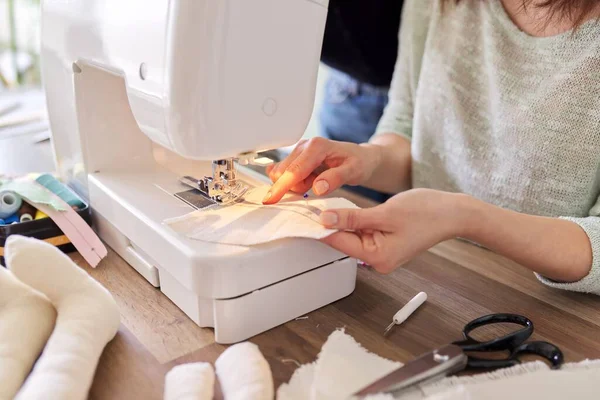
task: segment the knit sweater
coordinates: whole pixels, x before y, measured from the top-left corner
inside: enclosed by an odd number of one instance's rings
[[[593,263],[590,273],[577,283],[558,283],[537,275],[541,281],[553,287],[600,294],[600,23],[591,20],[576,30],[549,37],[538,38],[521,31],[512,21],[499,0],[468,0],[457,3],[446,1],[442,11],[441,0],[407,0],[403,9],[399,40],[400,50],[390,91],[390,100],[375,134],[396,133],[411,140],[413,186],[465,193],[492,204],[523,213],[567,219],[577,224],[587,233],[592,247]]]

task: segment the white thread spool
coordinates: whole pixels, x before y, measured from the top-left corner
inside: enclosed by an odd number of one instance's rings
[[[26,213],[20,216],[20,221],[21,223],[26,222],[32,221],[34,219],[30,214]]]

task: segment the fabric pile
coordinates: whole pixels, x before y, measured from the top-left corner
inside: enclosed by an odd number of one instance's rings
[[[578,399],[597,399],[597,391],[594,385],[595,379],[600,378],[600,360],[588,360],[578,363],[564,364],[560,370],[552,370],[546,363],[539,361],[521,364],[514,367],[470,376],[445,378],[415,387],[395,395],[383,394],[371,397],[372,399],[431,400],[484,399],[529,399],[533,398],[556,399],[564,399],[572,396]],[[341,329],[332,333],[322,348],[315,362],[298,368],[288,383],[280,386],[277,392],[277,400],[344,400],[353,399],[352,394],[402,365],[369,352]]]
[[[266,361],[256,346],[246,342],[231,347],[216,361],[217,372],[225,399],[268,400],[275,398],[279,400],[352,400],[355,392],[399,367],[401,363],[386,359],[368,351],[342,330],[331,333],[314,363],[300,366],[295,372],[289,382],[281,385],[274,394],[272,376]],[[600,378],[600,360],[588,360],[577,363],[564,364],[560,370],[552,370],[545,362],[537,361],[474,376],[450,377],[423,384],[394,395],[383,393],[367,397],[368,400],[386,400],[399,399],[404,400],[515,399],[529,399],[533,398],[556,399],[574,398],[581,399],[597,399],[596,379]],[[213,398],[214,372],[209,364],[198,363],[175,367],[167,378],[165,400],[209,400]],[[184,382],[191,382],[188,390],[184,389]]]

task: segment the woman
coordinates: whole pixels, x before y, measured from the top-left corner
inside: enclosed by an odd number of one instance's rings
[[[389,96],[389,103],[372,140],[360,145],[319,139],[301,143],[288,158],[268,171],[274,183],[263,203],[274,204],[290,189],[301,193],[311,189],[320,196],[345,184],[361,185],[389,193],[401,193],[375,208],[360,210],[332,210],[321,215],[323,225],[343,230],[323,240],[331,246],[370,265],[385,274],[441,241],[460,236],[509,257],[535,272],[542,282],[555,287],[600,294],[600,23],[600,1],[590,0],[408,0],[403,8],[398,57]]]

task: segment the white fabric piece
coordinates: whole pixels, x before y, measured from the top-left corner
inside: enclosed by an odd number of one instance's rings
[[[500,380],[490,380],[473,384],[463,384],[430,397],[430,399],[443,400],[483,399],[490,400],[521,399],[535,399],[562,400],[567,398],[580,399],[598,399],[597,382],[600,377],[600,365],[595,368],[578,371],[569,370],[559,371],[544,370],[524,375],[515,376]]]
[[[220,355],[215,364],[217,374],[225,400],[271,400],[274,396],[274,383],[270,368],[268,363],[256,345],[249,342],[245,342],[231,346]]]
[[[341,331],[335,331],[330,336],[322,348],[316,363],[311,398],[315,400],[328,399],[328,400],[345,399],[375,380],[386,375],[402,364],[385,359],[367,351],[350,336]],[[352,360],[351,364],[347,360]]]
[[[164,400],[212,400],[214,395],[215,373],[210,363],[192,363],[179,365],[171,369],[167,374],[165,378],[165,383]]]
[[[311,364],[306,364],[299,367],[294,373],[289,383],[280,385],[277,391],[277,400],[312,400],[311,390],[315,375],[315,363]]]
[[[74,263],[70,258],[55,247],[45,242],[36,239],[13,235],[8,238],[5,246],[7,263],[10,270],[24,283],[46,295],[55,307],[58,314],[55,327],[40,358],[15,399],[20,400],[31,399],[60,400],[82,400],[87,398],[98,361],[105,346],[117,333],[120,323],[120,314],[114,299],[108,291]]]
[[[600,378],[600,360],[588,361],[578,363],[564,364],[560,370],[551,370],[546,363],[540,361],[532,362],[473,376],[451,377],[415,387],[395,396],[384,394],[368,397],[372,399],[430,400],[481,399],[522,399],[541,398],[562,399],[570,397],[580,399],[590,399],[598,397],[594,392],[594,378]],[[385,375],[402,364],[393,362],[369,352],[343,331],[337,331],[331,334],[314,363],[299,367],[293,375],[289,383],[281,385],[277,391],[277,400],[291,400],[352,399],[351,395],[376,379]]]
[[[342,198],[313,198],[305,199],[300,195],[287,194],[278,204],[265,206],[261,202],[270,187],[259,187],[248,192],[243,202],[221,207],[211,207],[207,209],[199,210],[183,216],[163,221],[175,231],[190,238],[207,242],[245,246],[250,246],[282,239],[296,237],[318,239],[325,238],[337,231],[325,228],[320,222],[319,216],[321,212],[328,209],[351,208],[358,208],[354,203]]]
[[[516,399],[546,398],[561,399],[576,395],[572,398],[585,399],[598,398],[593,395],[589,387],[578,387],[577,392],[571,389],[579,384],[580,379],[585,376],[600,377],[600,360],[586,360],[581,362],[564,364],[560,370],[553,370],[543,361],[528,362],[514,367],[501,369],[486,373],[460,377],[452,376],[426,385],[422,385],[397,397],[402,400],[443,399],[449,396],[453,399],[457,398]],[[552,386],[552,390],[538,389],[547,386]],[[526,390],[525,385],[531,381],[531,388]],[[562,385],[553,386],[555,382],[562,382]],[[522,384],[522,390],[515,388]],[[509,390],[510,387],[517,390]]]
[[[56,316],[56,311],[48,299],[21,282],[7,269],[0,267],[0,400],[9,400],[14,398],[44,347],[54,327]]]
[[[352,394],[379,378],[384,376],[403,364],[385,359],[367,351],[350,336],[341,329],[332,333],[322,348],[315,363],[302,366],[296,371],[288,384],[281,385],[277,391],[277,400],[328,400],[347,399],[351,398]],[[386,399],[394,397],[389,395],[370,396],[370,398]]]

